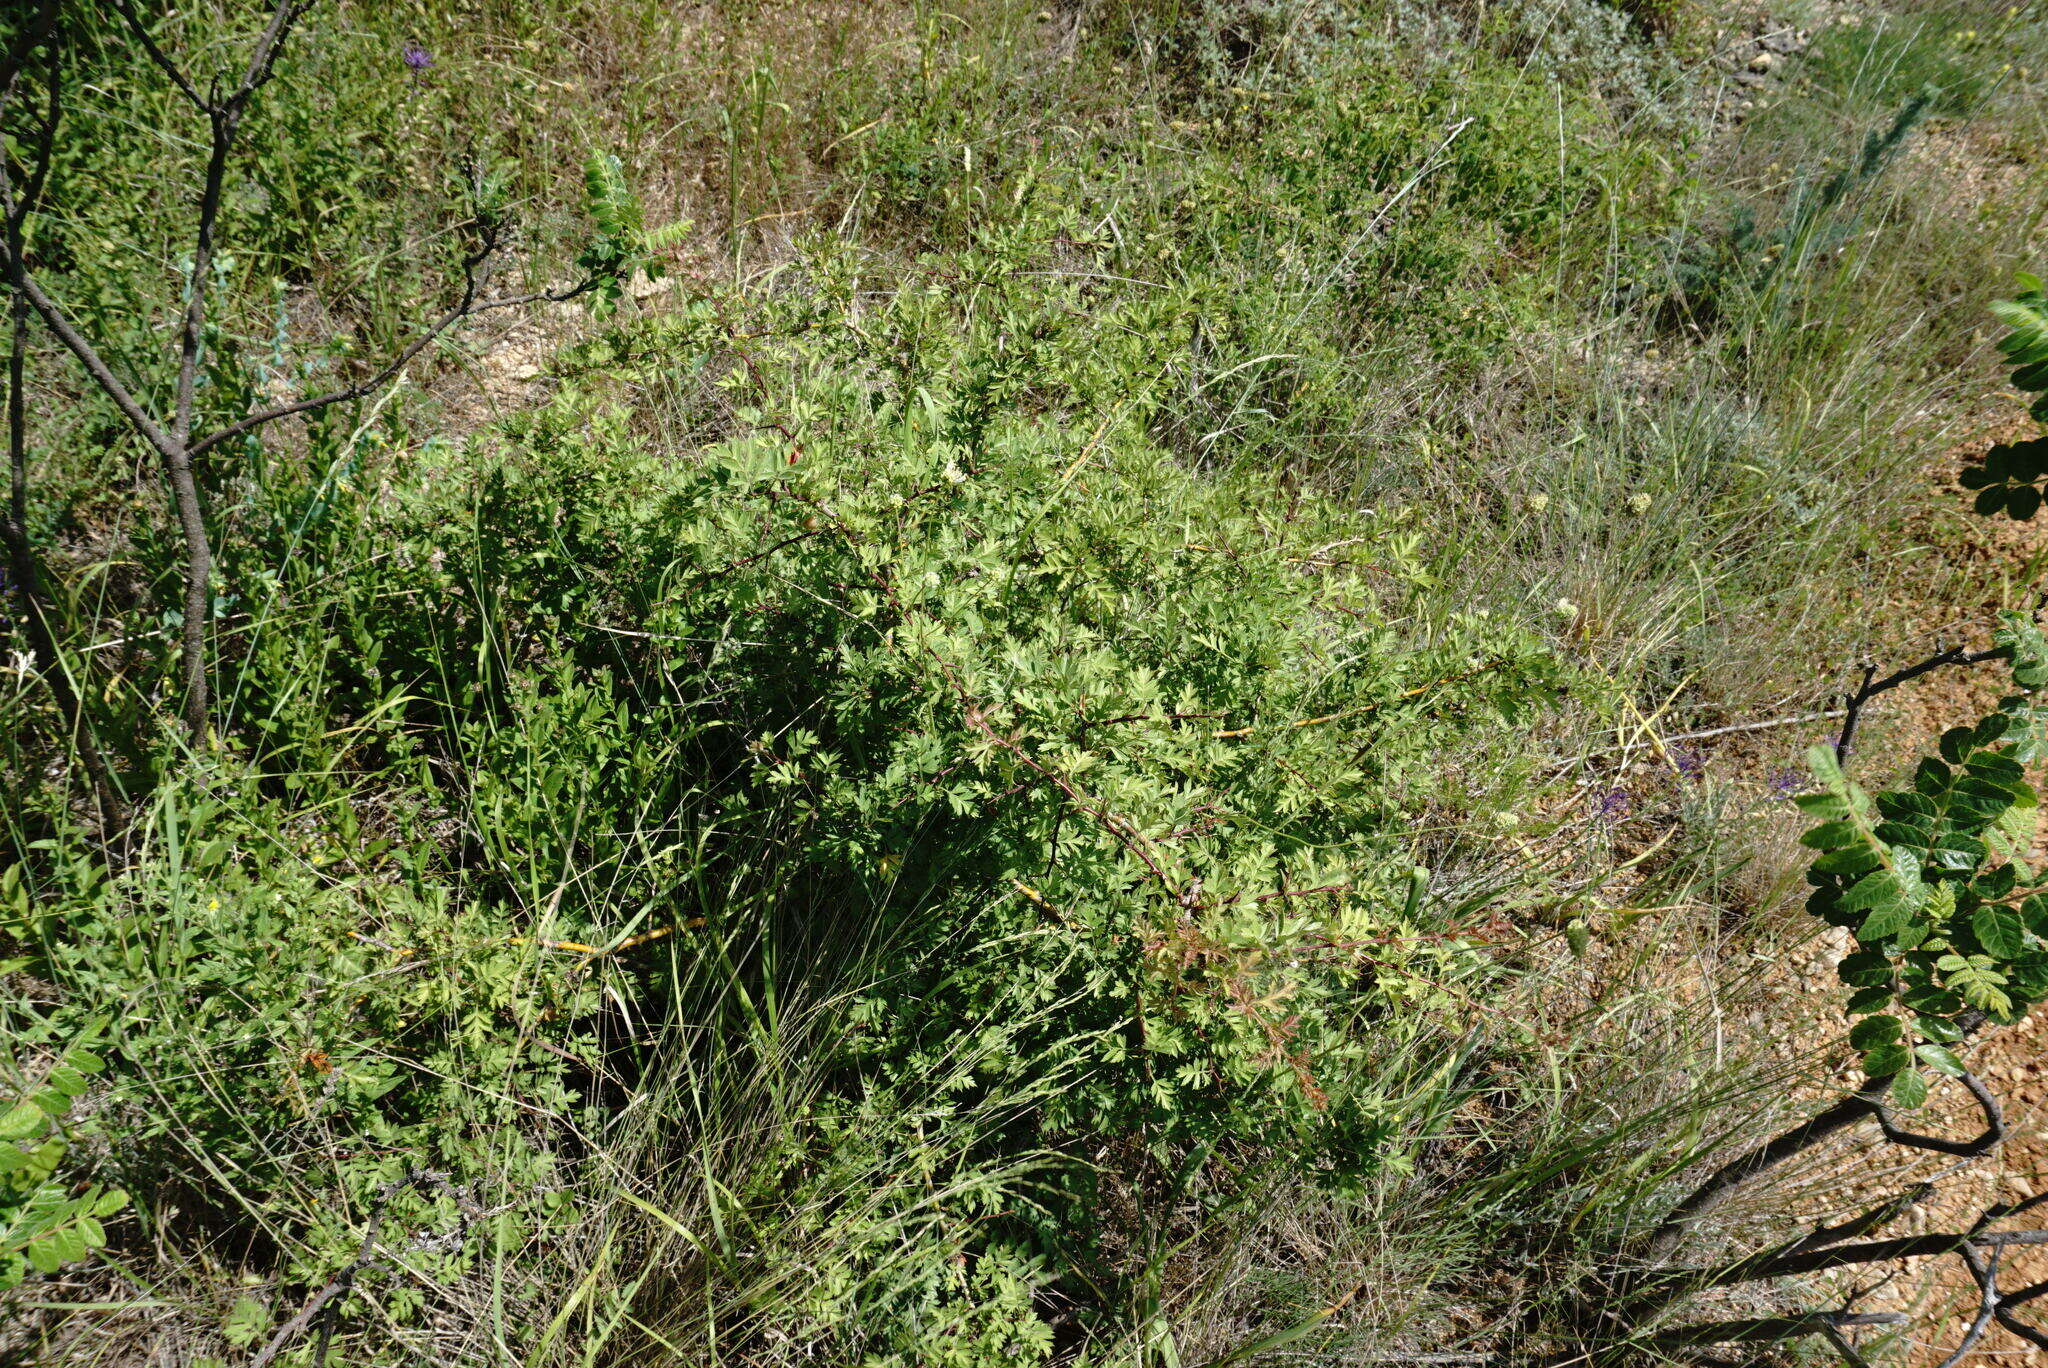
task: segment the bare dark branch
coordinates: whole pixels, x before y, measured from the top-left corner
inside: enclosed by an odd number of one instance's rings
[[[203,114],[209,113],[209,104],[181,69],[162,49],[134,9],[132,0],[114,0],[114,6],[151,61],[166,74],[180,92]]]
[[[10,254],[24,249],[19,235],[26,225],[28,216],[41,201],[42,193],[54,161],[53,150],[55,133],[62,114],[61,55],[53,49],[50,60],[51,67],[45,94],[45,107],[34,142],[35,156],[29,164],[15,204],[5,217]]]
[[[1966,1242],[1958,1251],[1980,1289],[1979,1305],[1969,1327],[1953,1351],[1936,1368],[1953,1368],[1966,1357],[1990,1326],[2000,1303],[1996,1282],[1998,1266],[2003,1250],[1995,1247],[1988,1258]]]
[[[10,295],[6,411],[9,476],[8,500],[0,528],[24,628],[40,675],[46,681],[98,801],[103,827],[116,830],[126,825],[126,810],[109,767],[97,743],[83,703],[83,693],[59,647],[55,603],[46,588],[42,568],[28,531],[26,357],[29,304],[18,289]],[[21,139],[30,148],[22,185],[17,195],[3,163],[0,169],[0,246],[9,264],[25,256],[24,232],[29,217],[39,203],[52,161],[55,132],[61,115],[61,56],[54,42],[49,42],[46,106],[34,140]],[[0,112],[5,110],[32,48],[52,38],[55,8],[53,0],[46,0],[36,20],[7,54],[0,75]]]
[[[1822,1334],[1841,1356],[1849,1368],[1870,1368],[1868,1361],[1858,1348],[1843,1335],[1838,1327],[1831,1325],[1824,1325],[1821,1330]]]
[[[61,342],[74,356],[130,424],[158,453],[167,457],[173,449],[169,436],[156,423],[88,341],[71,325],[60,307],[42,289],[17,255],[9,251],[10,281]],[[7,197],[11,209],[12,197],[10,193]]]
[[[1866,1079],[1859,1089],[1815,1116],[1718,1169],[1688,1195],[1648,1237],[1642,1251],[1649,1260],[1660,1260],[1669,1256],[1696,1221],[1734,1196],[1744,1185],[1835,1134],[1876,1116],[1892,1079]]]
[[[1662,1348],[1749,1342],[1778,1342],[1850,1327],[1899,1325],[1908,1319],[1900,1313],[1863,1313],[1839,1311],[1822,1311],[1790,1316],[1740,1319],[1681,1327],[1651,1336],[1645,1343]]]
[[[2003,652],[1997,648],[1974,652],[1956,648],[1947,648],[1916,664],[1905,667],[1879,680],[1873,680],[1876,666],[1866,665],[1863,670],[1862,681],[1857,690],[1845,696],[1845,713],[1843,725],[1834,747],[1837,762],[1845,761],[1854,742],[1862,711],[1872,699],[1923,675],[1944,667],[1976,664],[1999,657]]]
[[[309,1298],[296,1314],[278,1329],[249,1363],[249,1368],[267,1368],[285,1348],[298,1340],[317,1320],[321,1320],[321,1336],[313,1364],[324,1364],[332,1332],[332,1317],[322,1320],[323,1314],[348,1293],[363,1274],[387,1262],[380,1252],[381,1235],[392,1203],[400,1192],[410,1189],[438,1191],[454,1200],[459,1214],[455,1237],[466,1241],[475,1221],[483,1214],[463,1190],[451,1184],[443,1172],[420,1169],[384,1184],[379,1190],[368,1227],[354,1259]]]
[[[240,85],[221,105],[238,113],[256,91],[270,79],[276,59],[289,32],[299,19],[313,7],[317,0],[280,0],[273,13],[271,20],[253,50]]]
[[[11,97],[15,82],[27,65],[29,54],[39,45],[49,40],[54,28],[55,0],[44,0],[34,22],[25,24],[5,53],[0,55],[0,107]]]
[[[1876,1116],[1887,1140],[1906,1147],[1961,1157],[1978,1157],[1988,1152],[2006,1137],[2007,1131],[2001,1108],[1996,1098],[1974,1074],[1965,1073],[1960,1079],[1978,1104],[1986,1123],[1986,1129],[1972,1140],[1956,1141],[1921,1134],[1898,1127],[1881,1103],[1876,1106]]]
[[[9,462],[9,495],[5,517],[0,519],[0,539],[4,542],[22,621],[39,673],[47,684],[99,804],[103,828],[117,830],[125,825],[126,809],[92,730],[79,687],[58,644],[55,606],[43,583],[42,567],[29,536],[27,510],[27,447],[25,362],[28,322],[26,301],[17,292],[11,301],[10,338],[7,367],[7,438]]]

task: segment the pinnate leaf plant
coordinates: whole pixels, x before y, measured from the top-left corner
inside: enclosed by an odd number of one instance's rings
[[[1981,461],[1964,470],[1960,480],[1965,487],[1979,491],[1974,505],[1979,515],[1992,516],[2002,513],[2019,520],[2030,520],[2043,504],[2043,481],[2048,479],[2048,435],[1992,446]],[[1993,310],[2009,330],[1996,345],[2014,368],[2011,381],[2015,388],[2034,396],[2029,411],[2035,419],[2048,424],[2048,289],[2038,277],[2022,274],[2016,298],[1994,302]]]
[[[91,1035],[85,1034],[58,1053],[34,1081],[9,1102],[0,1102],[0,1293],[18,1286],[31,1271],[49,1273],[82,1260],[108,1242],[102,1221],[128,1204],[125,1192],[100,1184],[78,1184],[58,1175],[72,1144],[64,1129],[65,1118],[105,1065],[88,1047]]]
[[[1671,1327],[1668,1318],[1702,1291],[1930,1256],[1955,1255],[1979,1290],[1974,1312],[1943,1368],[1953,1368],[1995,1323],[2027,1343],[2048,1349],[2048,1335],[2019,1310],[2048,1293],[2048,1281],[2013,1289],[2000,1286],[2000,1262],[2011,1248],[2048,1242],[2048,1231],[2009,1228],[2005,1222],[2048,1203],[2048,1194],[1992,1204],[1950,1230],[1868,1240],[1935,1192],[1933,1182],[1907,1188],[1850,1217],[1748,1252],[1687,1259],[1702,1219],[1784,1165],[1869,1122],[1896,1148],[1968,1160],[1990,1155],[2009,1135],[2000,1100],[1966,1063],[1966,1046],[1982,1027],[2015,1024],[2048,995],[2048,869],[2025,864],[2041,801],[2028,769],[2048,756],[2048,640],[2031,614],[2007,611],[1984,650],[1949,647],[1879,679],[1870,666],[1846,702],[1840,736],[1808,753],[1817,790],[1793,799],[1813,823],[1800,839],[1810,851],[1808,911],[1855,938],[1838,965],[1861,1081],[1799,1124],[1713,1170],[1583,1292],[1579,1323],[1604,1352],[1646,1347],[1664,1351],[1729,1343],[1822,1338],[1853,1366],[1867,1361],[1844,1331],[1901,1324],[1900,1312],[1857,1310],[1858,1292],[1836,1310]],[[1994,662],[2008,670],[2013,690],[1976,722],[1950,728],[1901,782],[1873,793],[1846,772],[1861,714],[1872,699],[1938,670]],[[1981,514],[2029,518],[2039,509],[2048,465],[2048,438],[1996,445],[1962,476]],[[2048,392],[2048,300],[2038,279],[2026,276],[2019,297],[1996,308],[2011,330],[1999,343],[2020,391]],[[1895,1113],[1921,1109],[1944,1078],[1958,1081],[1982,1117],[1982,1130],[1964,1139],[1909,1130]]]
[[[1823,789],[1794,800],[1817,821],[1801,842],[1820,853],[1811,866],[1809,910],[1829,924],[1851,929],[1859,947],[1840,962],[1839,976],[1852,991],[1846,1009],[1856,1020],[1849,1036],[1869,1077],[1893,1079],[1892,1096],[1904,1106],[1918,1106],[1928,1094],[1923,1067],[1956,1076],[1963,1071],[1951,1049],[1974,1021],[2014,1022],[2048,993],[2048,880],[2012,862],[2029,842],[2039,801],[2025,768],[2048,753],[2042,730],[2044,708],[2033,692],[2048,681],[2048,643],[2026,616],[2007,613],[1992,653],[2008,662],[2017,691],[1974,725],[1951,728],[1901,787],[1872,795],[1846,776],[1832,747],[1815,747],[1810,759]]]
[[[1893,1101],[1915,1108],[1928,1096],[1925,1069],[1960,1077],[1965,1073],[1952,1048],[1979,1022],[2014,1023],[2048,994],[2048,872],[2027,869],[2018,860],[2031,842],[2040,801],[2026,768],[2048,756],[2039,689],[2048,684],[2048,640],[2030,614],[2003,612],[1989,651],[1948,650],[1875,683],[1867,673],[1836,746],[1815,748],[1810,758],[1822,791],[1795,800],[1818,821],[1801,840],[1819,853],[1809,872],[1811,913],[1854,933],[1858,946],[1838,967],[1849,989],[1850,1040],[1871,1080],[1888,1080]],[[1874,695],[1934,669],[1992,660],[2006,664],[2015,690],[1975,724],[1949,728],[1902,786],[1871,796],[1843,772],[1859,709]],[[1980,514],[2030,519],[2043,501],[2039,481],[2048,476],[2048,437],[1994,445],[1960,477]],[[2048,422],[2048,295],[2036,276],[2022,274],[2016,297],[1991,306],[2009,330],[1996,346],[2013,367],[2013,388],[2036,395],[2029,412]]]

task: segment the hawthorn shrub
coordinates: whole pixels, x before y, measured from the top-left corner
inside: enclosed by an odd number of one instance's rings
[[[734,999],[836,1002],[830,1036],[806,1047],[807,1091],[752,1137],[729,1182],[759,1278],[808,1269],[807,1333],[918,1356],[963,1336],[1043,1354],[1036,1289],[1065,1269],[1065,1296],[1104,1312],[1134,1270],[1098,1190],[1106,1165],[1187,1176],[1230,1154],[1286,1153],[1307,1179],[1341,1191],[1401,1155],[1402,1048],[1466,1009],[1493,970],[1470,934],[1413,869],[1421,817],[1462,794],[1461,760],[1512,775],[1501,726],[1554,699],[1565,675],[1529,633],[1483,614],[1421,615],[1422,547],[1405,514],[1363,512],[1257,475],[1194,472],[1147,436],[1171,385],[1116,389],[1127,359],[1074,322],[1070,284],[1029,270],[1044,241],[1017,234],[984,245],[985,306],[963,316],[916,278],[856,316],[829,250],[796,287],[752,303],[708,293],[667,320],[630,323],[580,350],[552,401],[460,451],[388,452],[273,481],[246,555],[274,569],[221,688],[247,741],[159,799],[140,861],[109,880],[82,856],[13,903],[9,926],[72,1014],[115,1000],[139,1005],[107,1034],[121,1101],[100,1119],[131,1191],[193,1166],[227,1176],[181,1219],[222,1226],[236,1201],[265,1214],[288,1281],[308,1283],[347,1260],[362,1213],[416,1164],[520,1194],[490,1227],[452,1243],[444,1265],[575,1224],[571,1192],[645,1091],[705,1063],[706,1033]],[[880,1220],[859,1188],[939,1136],[952,1173]],[[403,1220],[452,1221],[446,1197],[406,1194]],[[701,1130],[681,1125],[645,1143],[690,1146]]]
[[[1391,601],[1417,569],[1398,524],[1305,505],[1291,523],[1260,516],[1243,483],[1195,478],[1143,441],[1039,418],[981,420],[975,394],[877,387],[837,372],[800,377],[785,407],[736,413],[747,434],[678,462],[617,431],[599,399],[570,393],[526,427],[520,449],[492,470],[485,538],[507,546],[501,584],[449,584],[443,592],[549,607],[520,633],[575,650],[573,624],[612,628],[635,692],[666,691],[671,724],[704,725],[700,762],[723,803],[786,802],[810,880],[858,922],[911,927],[902,1000],[877,1010],[856,1051],[914,1080],[919,1038],[1055,997],[1067,1004],[1058,1031],[1089,1041],[1094,1064],[1047,1118],[1052,1127],[1153,1127],[1163,1136],[1295,1140],[1303,1123],[1364,1125],[1372,1103],[1343,1077],[1346,1025],[1365,1002],[1429,991],[1410,967],[1461,973],[1453,948],[1360,950],[1423,929],[1396,916],[1407,883],[1406,814],[1437,789],[1435,758],[1473,727],[1540,697],[1551,667],[1521,634],[1481,619],[1456,619],[1430,640],[1405,639],[1389,626]],[[1064,1046],[1052,1039],[1014,1041],[1012,1069],[1048,1068]],[[1370,1159],[1369,1147],[1331,1135],[1335,1168]],[[956,945],[966,925],[986,951]]]

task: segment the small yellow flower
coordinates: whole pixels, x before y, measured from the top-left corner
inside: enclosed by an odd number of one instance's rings
[[[1550,499],[1548,495],[1540,492],[1529,496],[1525,503],[1527,510],[1532,513],[1539,515],[1547,511],[1550,504]]]
[[[1646,492],[1637,492],[1629,498],[1628,503],[1630,510],[1638,516],[1645,514],[1650,510],[1653,501],[1651,495]]]

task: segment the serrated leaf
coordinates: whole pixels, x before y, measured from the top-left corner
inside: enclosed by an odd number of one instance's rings
[[[1921,905],[1920,915],[1933,926],[1940,926],[1955,914],[1957,904],[1957,891],[1954,882],[1940,881],[1929,886],[1928,895]]]
[[[1958,1057],[1943,1044],[1922,1044],[1912,1052],[1925,1064],[1953,1077],[1961,1077],[1966,1071]]]
[[[1817,872],[1827,874],[1858,874],[1881,867],[1882,859],[1878,852],[1866,844],[1830,852],[1818,858],[1811,867]]]
[[[1979,942],[1988,953],[1999,959],[2010,960],[2019,956],[2025,948],[2024,928],[2019,916],[2009,909],[1996,906],[1986,906],[1977,910],[1970,918],[1971,927]]]
[[[2030,790],[2000,817],[1995,825],[1995,842],[2004,857],[2010,859],[2020,854],[2031,844],[2038,817],[2038,799]]]
[[[1963,1033],[1960,1027],[1943,1017],[1922,1015],[1916,1018],[1914,1024],[1916,1031],[1930,1041],[1937,1043],[1953,1043],[1963,1038]]]
[[[1803,812],[1826,821],[1840,821],[1849,817],[1851,810],[1847,801],[1838,795],[1830,793],[1798,794],[1791,801]]]
[[[1921,824],[1899,820],[1888,820],[1877,824],[1872,833],[1876,839],[1888,845],[1899,846],[1924,847],[1932,844],[1934,837],[1932,829]]]
[[[1857,1022],[1849,1032],[1849,1042],[1854,1049],[1868,1051],[1900,1039],[1902,1032],[1901,1022],[1889,1015],[1869,1016]]]
[[[1876,801],[1878,809],[1887,819],[1917,825],[1939,816],[1940,809],[1938,803],[1920,793],[1908,791],[1896,791],[1878,795]]]
[[[26,1100],[17,1103],[0,1117],[0,1141],[25,1141],[41,1135],[48,1124],[48,1119],[44,1111],[32,1102]]]
[[[1866,944],[1873,944],[1893,937],[1913,924],[1914,913],[1902,900],[1873,909],[1856,931],[1857,940]]]
[[[1959,995],[1946,988],[1931,984],[1921,984],[1906,988],[1901,994],[1902,1001],[1914,1011],[1929,1014],[1951,1014],[1961,1011],[1965,1004]]]
[[[1929,1091],[1925,1078],[1916,1070],[1906,1069],[1898,1073],[1891,1090],[1891,1099],[1907,1110],[1919,1109],[1926,1102]]]
[[[1905,891],[1896,875],[1887,870],[1877,870],[1857,880],[1842,896],[1838,905],[1842,912],[1860,912],[1870,910],[1892,910],[1900,908],[1906,903]]]
[[[1950,770],[1938,760],[1932,757],[1925,757],[1916,768],[1913,783],[1918,793],[1930,798],[1939,798],[1946,795],[1951,781]]]
[[[1865,1073],[1874,1078],[1892,1075],[1905,1068],[1912,1058],[1904,1044],[1894,1042],[1881,1045],[1864,1053],[1862,1060],[1862,1066]]]
[[[2010,864],[2004,864],[1983,871],[1969,885],[1973,895],[1986,901],[2001,901],[2011,893],[2016,885],[2018,871]]]
[[[1844,790],[1847,782],[1838,758],[1831,746],[1818,743],[1809,747],[1805,754],[1806,764],[1824,789],[1837,792]]]
[[[1825,851],[1835,850],[1849,845],[1860,839],[1860,831],[1854,823],[1847,821],[1830,821],[1811,828],[1800,837],[1800,843],[1809,848]]]

